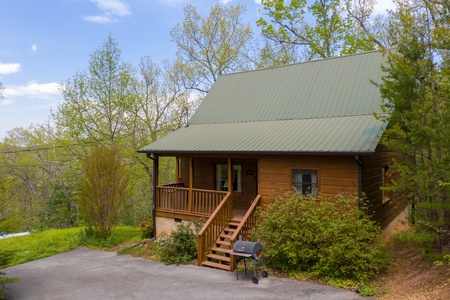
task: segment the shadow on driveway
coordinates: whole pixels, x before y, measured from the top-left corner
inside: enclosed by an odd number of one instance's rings
[[[69,252],[1,270],[9,277],[16,277],[20,279],[20,284],[9,285],[12,289],[7,294],[7,299],[167,299],[212,299],[216,300],[227,299],[256,299],[260,300],[269,299],[302,299],[329,300],[340,299],[344,300],[361,299],[367,299],[351,291],[336,289],[323,285],[295,281],[284,278],[277,278],[273,277],[263,278],[258,274],[260,284],[253,284],[251,270],[247,275],[241,274],[236,281],[236,273],[188,265],[168,266],[157,262],[114,253],[82,248]]]

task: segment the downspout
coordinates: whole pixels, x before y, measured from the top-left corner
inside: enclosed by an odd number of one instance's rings
[[[153,188],[152,192],[153,196],[152,207],[152,213],[153,237],[155,240],[156,236],[156,218],[155,214],[156,206],[157,185],[158,167],[159,161],[157,156],[153,154],[147,153],[147,157],[152,160],[153,160],[153,171],[152,182]]]
[[[355,160],[358,166],[358,200],[359,198],[358,205],[361,210],[363,204],[362,201],[363,191],[362,187],[363,177],[363,167],[362,162],[359,155],[355,155]]]

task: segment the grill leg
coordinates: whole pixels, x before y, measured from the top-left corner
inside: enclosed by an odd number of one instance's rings
[[[266,278],[268,277],[268,273],[264,270],[264,263],[263,259],[261,259],[262,269],[262,277]]]
[[[242,259],[244,263],[244,268],[245,274],[247,274],[247,270],[246,259],[245,257],[239,257],[241,258],[237,258],[236,261],[236,271],[237,281],[238,279],[238,264]]]
[[[244,257],[244,269],[246,275],[247,273],[247,269],[246,260]]]

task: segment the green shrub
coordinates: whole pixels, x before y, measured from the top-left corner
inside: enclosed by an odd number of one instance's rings
[[[7,290],[8,290],[7,284],[16,283],[20,281],[16,278],[14,278],[2,277],[6,274],[0,271],[0,299],[5,299],[5,295]],[[0,251],[0,269],[1,269],[8,265],[10,260],[12,259],[14,253],[11,251],[7,251],[4,250]]]
[[[162,234],[157,238],[157,244],[156,253],[160,261],[166,264],[186,264],[197,258],[198,250],[198,237],[197,235],[201,227],[202,222],[191,221],[187,223],[181,223],[177,226],[177,230],[172,232],[170,236]]]
[[[119,209],[127,199],[131,196],[130,183],[130,173],[129,166],[125,160],[123,154],[119,148],[113,145],[108,148],[99,145],[95,145],[85,157],[81,160],[81,168],[82,172],[78,182],[78,192],[76,197],[80,213],[84,221],[100,235],[107,237],[112,234],[113,229],[117,222]]]
[[[323,196],[302,195],[289,193],[280,195],[272,199],[272,203],[264,210],[259,211],[259,222],[253,233],[253,238],[260,241],[264,246],[264,258],[269,266],[280,269],[285,273],[304,272],[314,277],[328,281],[337,280],[350,280],[354,282],[367,282],[371,276],[377,273],[386,262],[385,251],[385,246],[380,237],[381,230],[357,205],[358,201],[357,197],[340,195],[332,198],[327,198]]]
[[[9,262],[12,258],[14,254],[14,252],[9,250],[1,250],[0,253],[0,269],[7,267]]]
[[[140,223],[139,225],[141,232],[141,237],[144,238],[149,238],[153,237],[153,220],[154,219],[150,218],[149,219]]]

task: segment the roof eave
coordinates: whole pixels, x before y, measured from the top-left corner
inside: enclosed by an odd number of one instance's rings
[[[153,154],[164,156],[189,155],[197,155],[201,154],[216,155],[306,155],[311,156],[315,155],[328,156],[355,156],[353,155],[368,156],[372,155],[376,152],[370,150],[360,151],[187,151],[171,150],[167,151],[155,150],[139,150],[138,153],[142,153]]]

